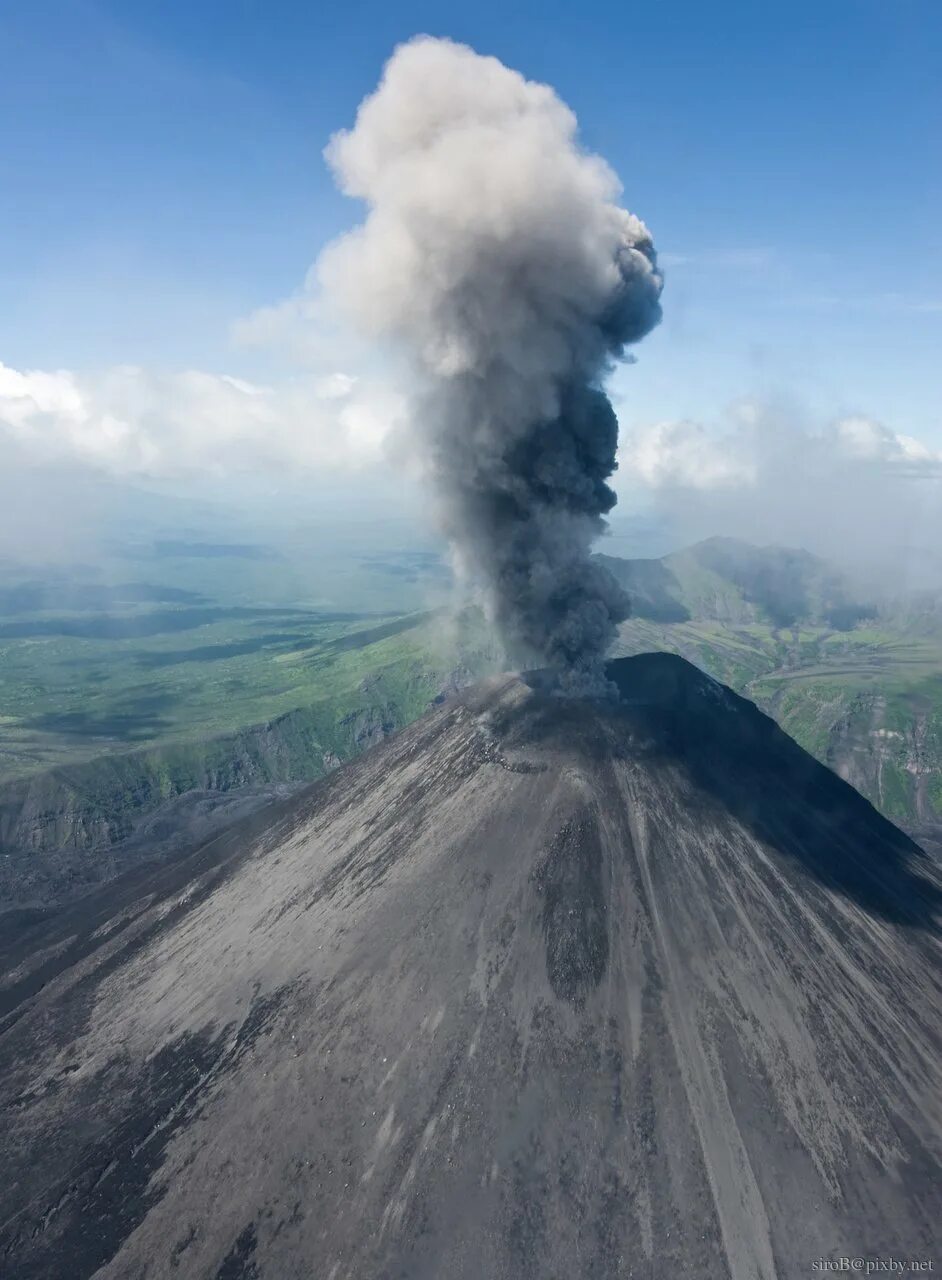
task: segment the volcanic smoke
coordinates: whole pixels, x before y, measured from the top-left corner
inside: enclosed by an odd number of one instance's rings
[[[578,146],[576,117],[548,86],[528,81],[498,61],[446,40],[420,37],[396,49],[375,92],[362,102],[353,128],[333,137],[325,153],[343,192],[367,202],[366,221],[327,249],[318,264],[322,282],[370,338],[388,340],[407,356],[413,376],[410,441],[433,485],[442,524],[463,575],[482,586],[490,615],[515,661],[541,661],[557,671],[561,689],[577,696],[604,692],[603,660],[629,607],[624,592],[590,554],[616,498],[607,481],[616,468],[617,420],[602,383],[616,361],[659,321],[662,282],[651,237],[643,222],[616,204],[622,187],[607,163]]]

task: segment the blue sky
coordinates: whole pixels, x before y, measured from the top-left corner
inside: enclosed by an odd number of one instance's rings
[[[648,222],[667,267],[664,325],[639,350],[639,364],[619,375],[620,410],[627,418],[718,420],[726,404],[746,395],[784,399],[813,414],[866,414],[938,447],[942,444],[942,90],[942,6],[935,0],[793,0],[789,3],[552,3],[300,3],[296,0],[87,0],[22,0],[0,10],[4,73],[0,80],[0,361],[16,369],[95,371],[122,364],[267,378],[278,356],[233,345],[233,322],[296,291],[322,244],[357,219],[358,209],[336,193],[319,153],[332,131],[349,124],[395,44],[421,30],[462,40],[553,86],[579,116],[584,144],[606,156],[625,183],[625,203]]]

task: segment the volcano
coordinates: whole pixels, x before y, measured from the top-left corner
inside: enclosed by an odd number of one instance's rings
[[[849,1257],[930,1259],[942,1215],[938,872],[921,850],[747,702],[671,655],[644,655],[608,665],[620,697],[607,702],[559,699],[540,676],[503,676],[473,687],[307,791],[156,874],[131,875],[5,945],[0,1070],[5,1176],[0,1187],[0,1273],[11,1279],[201,1277],[218,1280],[505,1280],[690,1276],[744,1280],[810,1276],[821,1261]]]

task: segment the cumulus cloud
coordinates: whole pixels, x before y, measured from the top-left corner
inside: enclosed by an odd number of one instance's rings
[[[755,479],[756,471],[754,460],[727,448],[700,424],[686,420],[657,422],[635,433],[620,451],[621,464],[637,480],[655,490],[674,487],[708,490],[751,483]]]
[[[193,370],[165,374],[125,365],[94,375],[68,371],[18,370],[0,364],[0,446],[33,463],[75,462],[119,475],[171,476],[193,472],[223,474],[259,468],[358,468],[382,460],[387,439],[404,410],[395,391],[339,372],[293,378],[275,386],[258,385],[241,378]]]
[[[895,432],[883,424],[867,417],[852,416],[837,420],[833,426],[833,443],[837,452],[855,460],[879,463],[886,467],[891,474],[910,475],[915,478],[942,475],[942,451],[932,449],[913,437]]]
[[[300,290],[290,297],[258,308],[233,322],[230,328],[230,337],[235,348],[273,350],[289,357],[294,365],[304,368],[321,368],[326,360],[345,364],[351,348],[351,334],[338,325],[338,317],[325,304],[319,288],[316,270],[312,269],[307,275]]]
[[[638,427],[625,436],[620,453],[620,486],[637,500],[639,491],[664,519],[678,542],[719,534],[807,547],[876,578],[894,575],[914,586],[942,581],[942,566],[935,551],[942,541],[942,452],[871,418],[855,414],[816,425],[781,407],[745,399],[732,406],[724,422],[711,428],[691,421],[663,422]]]

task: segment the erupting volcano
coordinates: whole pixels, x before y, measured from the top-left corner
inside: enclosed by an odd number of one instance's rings
[[[219,1276],[512,1280],[561,1276],[805,1277],[819,1255],[929,1253],[940,1214],[939,986],[931,933],[940,893],[924,855],[846,784],[810,758],[752,706],[673,656],[652,655],[609,665],[618,700],[559,700],[537,678],[499,677],[460,696],[294,800],[271,826],[237,831],[154,878],[120,883],[23,942],[11,965],[0,1051],[7,1176],[0,1193],[4,1274],[35,1278]]]

